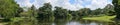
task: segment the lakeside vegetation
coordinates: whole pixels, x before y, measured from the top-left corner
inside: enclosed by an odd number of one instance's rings
[[[75,11],[66,9],[63,7],[61,7],[57,6],[53,7],[50,3],[44,3],[44,5],[43,6],[38,8],[37,10],[36,8],[33,4],[31,7],[20,7],[19,4],[15,4],[17,3],[13,0],[0,0],[0,21],[3,22],[7,22],[6,25],[42,25],[38,23],[50,23],[54,21],[55,21],[55,23],[59,21],[60,23],[63,22],[71,20],[79,20],[81,19],[90,20],[103,21],[107,22],[105,21],[109,22],[113,21],[111,19],[115,18],[119,19],[120,13],[119,15],[120,9],[116,8],[117,7],[115,3],[114,5],[109,4],[105,6],[107,7],[103,8],[98,8],[94,10],[92,10],[89,8],[82,8],[78,10]],[[27,11],[23,10],[27,8]],[[53,8],[54,8],[56,10],[53,10]],[[58,23],[57,23],[58,25],[60,24]],[[115,4],[115,8],[114,6]],[[115,15],[117,16],[114,16]],[[25,24],[26,23],[28,24]]]
[[[110,19],[112,19],[116,17],[114,16],[101,16],[99,17],[87,17],[82,19],[88,20],[92,20],[105,22],[115,22]]]

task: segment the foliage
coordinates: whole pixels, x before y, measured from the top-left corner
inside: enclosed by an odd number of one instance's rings
[[[66,9],[62,9],[62,7],[56,7],[58,6],[54,7],[57,9],[55,11],[54,9],[54,14],[55,18],[59,19],[63,18],[61,19],[66,19],[64,18],[68,19],[72,17],[70,13],[69,15],[69,13]]]
[[[38,15],[37,19],[40,20],[47,19],[53,20],[54,18],[52,10],[52,5],[51,7],[50,3],[45,3],[44,6],[39,8],[38,11]],[[45,20],[47,21],[49,20]]]
[[[110,15],[115,15],[115,13],[113,5],[109,4],[103,9],[103,14]]]
[[[120,19],[120,7],[119,9],[120,5],[120,0],[113,0],[112,3],[114,5],[114,9],[116,14],[116,19]]]
[[[11,18],[12,21],[7,23],[6,25],[37,25],[37,21],[35,17],[29,17],[31,18],[27,17],[14,17],[16,18]]]
[[[2,17],[8,18],[15,17],[16,13],[19,13],[15,11],[17,11],[19,7],[18,4],[15,3],[14,0],[0,0],[0,15],[2,15]]]
[[[29,24],[27,25],[36,25],[32,22],[37,22],[35,21],[39,22],[38,21],[41,23],[46,22],[50,22],[55,20],[53,19],[59,19],[58,22],[60,20],[61,22],[61,19],[65,19],[62,21],[67,20],[76,19],[80,19],[86,16],[88,17],[92,17],[95,16],[96,17],[104,15],[110,15],[115,15],[116,12],[117,18],[120,18],[119,15],[120,17],[120,10],[119,5],[120,1],[118,2],[117,0],[113,0],[113,2],[114,8],[113,6],[109,4],[104,8],[103,9],[101,8],[97,8],[99,9],[92,10],[89,8],[83,8],[76,11],[69,10],[65,9],[62,7],[57,7],[59,6],[51,7],[53,6],[49,3],[44,3],[44,5],[43,6],[38,8],[38,9],[33,5],[26,10],[28,11],[24,11],[25,9],[21,7],[18,7],[20,6],[13,1],[15,0],[0,0],[0,17],[4,17],[6,20],[4,21],[7,21],[7,18],[9,21],[9,19],[13,22],[8,23],[11,25],[25,25]],[[108,18],[105,20],[111,19],[111,16],[110,18],[107,16],[106,17],[104,16],[103,18]],[[98,19],[104,20],[100,18],[102,18],[103,17],[99,17]],[[96,20],[98,18],[94,18],[92,19],[94,20],[95,19]],[[52,10],[52,8],[55,8],[55,10]],[[91,19],[93,18],[87,18],[90,19]],[[26,23],[27,23],[27,24],[23,24]],[[86,19],[88,19],[86,18],[84,18]],[[19,22],[21,23],[18,23]],[[19,24],[16,24],[17,23]]]
[[[82,9],[81,9],[77,12],[79,12],[79,16],[86,16],[90,15],[91,11],[89,8],[84,8]]]

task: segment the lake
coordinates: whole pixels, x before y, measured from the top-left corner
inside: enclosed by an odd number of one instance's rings
[[[70,20],[72,21],[63,22],[59,22],[55,23],[57,22],[52,23],[52,25],[120,25],[114,22],[104,22],[96,21],[84,20]]]
[[[7,24],[5,25],[120,25],[120,23],[118,22],[107,22],[99,21],[87,20],[81,20],[83,19],[77,20],[71,20],[59,19],[55,19],[54,21],[46,20],[42,20],[38,22],[30,21],[32,20],[27,20],[16,22],[10,22]],[[3,25],[1,22],[0,25]]]

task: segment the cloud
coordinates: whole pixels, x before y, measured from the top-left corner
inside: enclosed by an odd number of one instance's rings
[[[32,3],[30,3],[30,0],[15,0],[17,3],[18,5],[19,3],[20,7],[31,7]]]
[[[104,8],[107,4],[111,4],[112,3],[107,0],[92,0],[91,4],[85,6],[88,8],[91,8],[93,10],[97,8]]]
[[[46,3],[50,2],[53,7],[58,6],[62,7],[66,9],[73,10],[78,10],[79,7],[83,7],[78,5],[80,4],[74,5],[69,2],[69,0],[35,0],[34,4],[36,7],[40,7],[43,6],[44,3]]]
[[[91,8],[93,10],[97,8],[104,8],[107,4],[111,4],[111,0],[34,0],[34,2],[32,3],[30,3],[30,0],[17,0],[17,3],[21,5],[22,6],[28,6],[29,7],[33,4],[38,8],[42,6],[43,6],[44,3],[46,3],[50,2],[53,7],[58,6],[62,7],[66,9],[73,10],[79,10],[81,8],[86,8],[84,7]]]

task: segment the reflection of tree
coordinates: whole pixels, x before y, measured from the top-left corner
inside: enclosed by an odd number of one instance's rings
[[[107,22],[97,21],[85,20],[77,20],[81,23],[79,24],[86,25],[95,25],[93,24],[98,25],[120,25],[120,21],[111,22]]]
[[[82,25],[88,25],[92,22],[91,21],[85,20],[79,20]]]
[[[45,22],[38,22],[38,25],[52,25],[53,23],[54,22],[49,22],[43,21]]]
[[[54,25],[66,25],[67,23],[67,22],[71,21],[67,19],[56,19],[54,23],[56,24]]]
[[[41,20],[39,20],[38,25],[52,25],[52,24],[54,20],[49,20],[47,17],[45,20],[45,18]]]
[[[5,25],[37,25],[37,20],[30,18],[23,18],[23,19],[15,21],[10,22],[7,24]]]
[[[120,24],[120,22],[117,21],[113,22],[102,22],[96,21],[94,22],[98,25],[120,25],[119,22]]]
[[[116,25],[120,25],[120,20],[114,20],[113,24]]]
[[[56,25],[66,25],[66,22],[63,21],[63,22],[56,21],[55,24]]]

